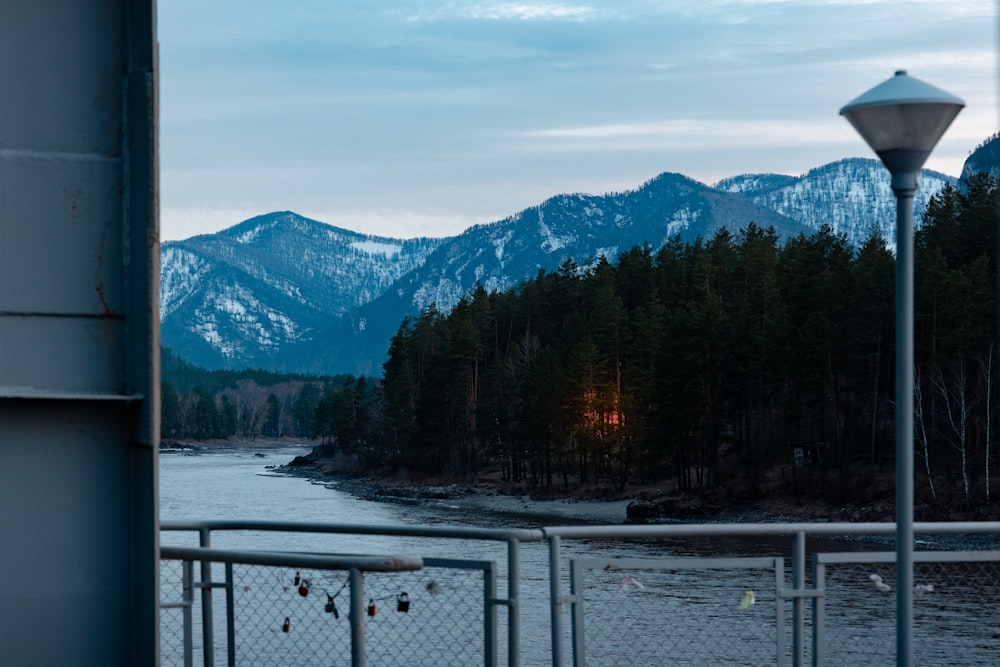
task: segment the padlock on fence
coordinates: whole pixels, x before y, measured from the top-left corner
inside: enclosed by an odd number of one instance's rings
[[[397,611],[400,612],[407,613],[409,609],[410,603],[409,595],[405,592],[401,592],[397,597]]]
[[[308,594],[310,589],[310,585],[308,580],[303,578],[299,583],[298,592],[302,597],[306,597]]]
[[[328,594],[328,600],[325,606],[326,613],[332,613],[334,616],[334,618],[339,618],[339,613],[335,604],[334,597]]]
[[[287,634],[290,630],[290,620],[287,616],[284,620],[282,627],[282,631]]]
[[[374,617],[377,612],[377,608],[375,603],[373,599],[370,599],[367,608],[367,615],[370,617]]]

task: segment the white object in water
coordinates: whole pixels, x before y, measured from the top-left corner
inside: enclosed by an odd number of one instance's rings
[[[646,587],[633,577],[629,575],[624,576],[620,583],[620,590],[624,591],[631,587],[636,588],[643,591]]]
[[[874,582],[875,587],[880,591],[884,593],[890,591],[891,587],[883,581],[880,575],[874,573],[869,575],[869,579]]]

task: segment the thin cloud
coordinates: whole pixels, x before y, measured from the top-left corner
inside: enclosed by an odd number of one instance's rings
[[[470,9],[467,14],[470,18],[487,19],[517,19],[521,20],[546,19],[584,18],[594,14],[594,10],[590,7],[561,4],[515,3],[499,3]]]
[[[584,19],[597,15],[594,7],[564,3],[498,2],[496,3],[474,3],[464,6],[450,4],[446,7],[429,11],[421,11],[408,17],[410,21],[455,19],[490,20],[507,20]]]
[[[683,119],[675,120],[613,124],[533,130],[514,134],[527,139],[564,140],[579,144],[582,140],[595,142],[625,140],[630,144],[645,144],[661,148],[665,145],[682,146],[703,145],[707,143],[745,147],[775,145],[810,145],[840,143],[850,135],[849,128],[842,127],[832,120],[828,122],[807,122],[787,120],[768,120],[750,121],[726,119]]]

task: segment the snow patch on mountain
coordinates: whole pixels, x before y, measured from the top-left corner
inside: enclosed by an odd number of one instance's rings
[[[201,279],[210,269],[209,263],[196,254],[179,247],[166,247],[162,249],[161,264],[163,268],[160,277],[160,298],[159,309],[161,321],[174,312],[183,302],[197,291]]]
[[[379,242],[373,240],[354,241],[349,246],[360,251],[373,255],[381,255],[387,258],[391,258],[397,255],[401,250],[400,244],[394,244]]]
[[[506,233],[499,237],[493,239],[494,250],[496,258],[502,265],[505,246],[510,241],[513,236],[513,230],[508,230]]]
[[[571,234],[561,236],[553,232],[545,222],[545,218],[544,209],[538,208],[538,226],[539,232],[542,238],[541,249],[545,252],[550,254],[558,251],[575,241],[575,236]]]
[[[697,222],[701,215],[701,211],[697,210],[693,210],[689,207],[685,206],[675,212],[667,223],[666,230],[666,236],[670,237],[690,227]]]
[[[277,223],[277,221],[271,221],[273,222],[259,224],[239,234],[232,236],[233,239],[242,244],[249,244],[260,236],[262,232],[274,227]]]
[[[412,303],[415,307],[422,310],[433,304],[442,309],[450,310],[459,300],[465,291],[461,284],[444,277],[435,283],[424,283],[413,293]]]
[[[195,311],[196,319],[190,330],[227,357],[235,354],[239,346],[223,338],[219,328],[234,329],[239,335],[239,339],[251,342],[261,349],[276,349],[283,343],[294,342],[300,338],[300,331],[295,322],[285,314],[265,305],[249,290],[240,286],[229,286],[221,291],[207,293],[200,307]]]

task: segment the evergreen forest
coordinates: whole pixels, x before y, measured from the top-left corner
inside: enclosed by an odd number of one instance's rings
[[[662,484],[680,494],[731,488],[748,497],[765,492],[775,471],[795,476],[834,501],[870,492],[876,479],[894,468],[894,255],[886,240],[874,233],[857,249],[828,227],[780,243],[775,232],[750,222],[735,235],[725,230],[688,244],[675,237],[655,252],[648,246],[631,248],[612,261],[569,261],[510,290],[491,294],[479,287],[446,315],[433,307],[403,322],[391,342],[382,378],[280,376],[260,371],[237,374],[199,371],[174,358],[164,362],[163,437],[296,436],[320,439],[325,449],[373,474],[409,473],[466,482],[490,473],[512,484],[556,494],[584,486],[624,489],[633,484]],[[931,202],[915,235],[915,451],[919,494],[931,502],[979,506],[991,502],[996,471],[993,433],[1000,433],[1000,367],[996,347],[998,328],[998,183],[983,172],[968,179],[961,190],[947,186]]]

